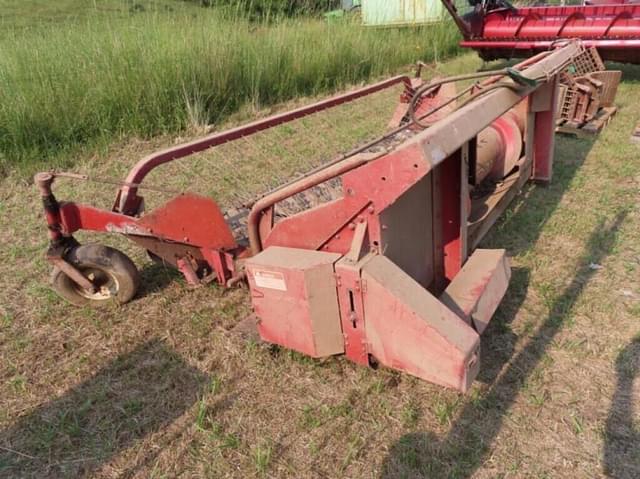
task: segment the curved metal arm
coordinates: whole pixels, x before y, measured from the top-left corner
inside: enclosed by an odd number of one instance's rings
[[[258,254],[262,249],[262,241],[260,236],[259,227],[260,220],[262,213],[276,204],[292,196],[345,173],[358,167],[383,155],[383,153],[360,153],[339,162],[290,184],[258,200],[253,206],[249,214],[247,224],[250,247],[252,255]]]
[[[469,25],[458,13],[457,9],[454,4],[453,0],[441,0],[444,6],[447,10],[456,24],[458,28],[463,36],[465,40],[469,40],[472,35],[471,29]]]
[[[411,88],[411,79],[405,75],[399,75],[383,81],[297,109],[265,118],[237,128],[214,134],[152,154],[142,159],[131,169],[118,193],[113,209],[114,211],[129,215],[136,215],[140,200],[137,194],[138,186],[150,171],[165,163],[188,156],[231,141],[289,122],[332,107],[352,101],[387,88],[396,84],[404,83],[407,88]]]

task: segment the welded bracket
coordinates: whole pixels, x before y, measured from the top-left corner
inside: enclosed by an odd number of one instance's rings
[[[345,256],[346,259],[354,263],[360,260],[364,249],[367,230],[367,221],[361,221],[355,226],[355,230],[353,238],[350,249]]]
[[[364,294],[366,290],[366,283],[361,277],[362,266],[373,256],[369,254],[356,263],[344,257],[335,263],[335,269],[341,325],[344,342],[344,352],[347,357],[358,364],[369,365],[369,350],[367,342],[366,323],[364,304]]]

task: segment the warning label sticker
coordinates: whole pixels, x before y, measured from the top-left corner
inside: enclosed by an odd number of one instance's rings
[[[285,279],[283,274],[279,272],[260,270],[254,270],[254,280],[257,287],[272,289],[283,291],[287,291]]]

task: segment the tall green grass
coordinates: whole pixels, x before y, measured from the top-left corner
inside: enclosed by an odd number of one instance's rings
[[[328,23],[318,19],[292,19],[266,24],[256,24],[240,18],[231,19],[212,9],[199,9],[198,14],[142,14],[123,19],[100,19],[4,32],[0,38],[0,165],[4,169],[17,167],[30,169],[47,164],[59,164],[66,154],[78,148],[133,135],[144,137],[183,130],[190,126],[217,122],[246,104],[267,105],[301,95],[311,95],[330,91],[388,73],[417,60],[431,61],[450,56],[456,49],[457,30],[448,24],[409,29],[368,29],[349,22]]]

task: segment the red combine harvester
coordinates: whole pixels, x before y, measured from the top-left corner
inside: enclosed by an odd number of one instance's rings
[[[596,47],[603,60],[637,64],[640,63],[640,4],[623,0],[593,0],[584,5],[558,6],[513,6],[505,0],[470,0],[468,5],[457,7],[453,0],[441,0],[453,18],[464,38],[460,45],[477,51],[483,60],[492,60],[502,58],[521,58],[530,56],[549,49],[561,39],[579,38],[586,47]]]
[[[125,303],[134,297],[139,278],[135,265],[125,254],[102,245],[80,245],[73,236],[79,230],[119,233],[181,271],[191,285],[213,281],[227,287],[247,280],[261,338],[317,358],[343,354],[360,365],[381,364],[463,392],[468,390],[480,367],[480,337],[506,292],[511,272],[505,250],[477,249],[477,245],[526,182],[551,180],[559,78],[585,50],[578,42],[571,42],[503,70],[465,75],[423,84],[419,78],[397,77],[340,96],[162,151],[140,161],[122,182],[112,210],[56,200],[51,189],[55,177],[85,178],[79,175],[49,172],[37,174],[35,180],[42,194],[51,243],[47,256],[54,266],[53,283],[60,295],[76,304],[100,304],[112,300]],[[358,101],[367,103],[376,93],[399,87],[400,101],[394,101],[382,135],[320,165],[242,205],[227,210],[209,197],[184,192],[146,214],[139,191],[145,188],[144,178],[160,166],[171,167],[194,155],[234,146],[242,153],[252,138],[292,124]],[[264,172],[275,173],[285,165],[284,156],[264,165]],[[454,83],[468,81],[458,94]],[[294,140],[284,135],[280,146]],[[214,177],[225,182],[224,172]],[[245,176],[250,183],[256,172]],[[304,143],[316,140],[311,134]]]

